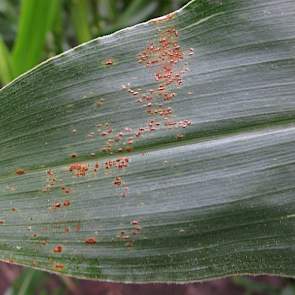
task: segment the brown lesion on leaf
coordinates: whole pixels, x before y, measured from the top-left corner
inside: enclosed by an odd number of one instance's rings
[[[62,253],[63,251],[63,246],[61,245],[57,245],[53,248],[53,252],[56,253]]]
[[[68,171],[73,173],[74,175],[78,177],[82,176],[86,176],[89,169],[89,165],[85,163],[74,163],[69,165]]]
[[[65,267],[66,266],[62,263],[54,262],[53,265],[53,270],[58,271],[63,271]]]
[[[87,238],[86,238],[84,242],[86,243],[84,244],[91,245],[95,245],[96,243],[96,237],[89,237]]]
[[[132,249],[136,241],[136,236],[140,234],[142,229],[141,225],[139,220],[135,219],[136,220],[132,220],[130,223],[132,227],[130,230],[122,231],[121,230],[117,236],[117,239],[126,243],[124,244],[127,248]]]
[[[76,153],[71,153],[70,156],[70,158],[77,158],[78,156],[78,154]]]
[[[46,184],[43,188],[42,191],[44,192],[48,192],[52,190],[55,186],[57,182],[57,178],[53,170],[52,169],[48,169],[46,172],[47,177]]]
[[[64,200],[63,205],[65,207],[67,207],[71,205],[71,204],[70,200]]]
[[[53,206],[49,207],[49,210],[55,209],[59,209],[63,207],[69,207],[71,205],[71,201],[67,199],[66,200],[60,201],[56,201],[51,205]]]
[[[17,176],[20,176],[25,174],[26,173],[25,169],[21,168],[17,168],[15,172]]]
[[[105,60],[104,63],[106,66],[110,66],[114,64],[113,58],[109,58]]]
[[[115,187],[119,187],[122,186],[123,182],[122,177],[118,176],[116,176],[113,182],[113,184]]]

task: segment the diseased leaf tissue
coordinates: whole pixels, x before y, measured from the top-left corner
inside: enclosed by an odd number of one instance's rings
[[[144,114],[146,121],[143,126],[127,126],[121,130],[117,130],[115,126],[111,126],[108,122],[96,124],[96,132],[92,132],[85,135],[89,138],[102,137],[105,143],[99,149],[110,157],[103,161],[94,161],[88,162],[84,161],[71,163],[63,173],[57,172],[52,169],[47,169],[44,185],[40,190],[47,194],[54,194],[58,189],[66,197],[55,200],[48,209],[52,213],[56,210],[67,210],[76,203],[70,198],[75,194],[75,189],[63,181],[64,173],[78,181],[81,178],[94,177],[100,173],[110,175],[114,178],[110,184],[118,195],[118,203],[121,198],[127,198],[132,189],[124,179],[124,172],[132,163],[132,156],[128,156],[134,149],[134,143],[149,134],[167,128],[175,130],[175,139],[181,139],[185,136],[180,131],[192,125],[192,121],[188,117],[178,121],[174,119],[174,110],[168,105],[172,100],[177,99],[177,89],[183,86],[185,73],[189,71],[187,59],[194,54],[194,49],[183,50],[179,41],[179,33],[176,27],[172,26],[165,29],[158,29],[158,35],[154,39],[147,43],[146,47],[134,57],[146,70],[153,79],[157,86],[151,89],[146,89],[133,87],[128,81],[122,86],[122,91],[126,91],[135,104],[143,106]],[[130,220],[131,229],[119,232],[114,238],[125,243],[126,247],[132,249],[136,241],[136,236],[140,235],[142,228],[141,220]],[[97,242],[96,233],[94,232],[85,238],[84,244],[89,247],[95,247]],[[51,260],[53,271],[63,271],[67,266],[57,260]],[[174,18],[174,13],[150,22],[156,26]],[[57,256],[61,255],[67,248],[57,243],[52,249],[52,253]],[[80,222],[74,227],[70,225],[64,227],[64,235],[68,234],[72,231],[79,232],[81,227]],[[15,172],[17,176],[21,177],[31,172],[20,166]],[[103,62],[107,68],[116,66],[114,62],[115,57],[110,57]],[[98,112],[106,105],[105,99],[98,99],[95,106]],[[72,159],[79,159],[80,155],[74,151],[68,156]],[[41,244],[45,246],[50,242],[47,240],[40,240]],[[31,237],[36,238],[39,233],[34,232]],[[36,261],[32,261],[32,266],[38,266]],[[73,129],[71,133],[76,135],[77,129]],[[94,150],[90,155],[94,158],[96,154]],[[48,231],[48,227],[44,226],[43,231]],[[5,220],[1,220],[0,224],[5,224]],[[120,153],[126,153],[121,156],[116,156]],[[18,208],[13,208],[15,213]]]

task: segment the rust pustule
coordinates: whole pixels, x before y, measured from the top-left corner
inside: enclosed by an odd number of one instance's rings
[[[93,245],[96,244],[96,238],[94,237],[90,237],[85,240],[85,244],[89,245]]]

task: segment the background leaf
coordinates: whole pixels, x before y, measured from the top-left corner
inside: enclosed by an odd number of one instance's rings
[[[30,0],[22,0],[21,13],[18,30],[17,38],[14,46],[13,55],[13,62],[15,77],[28,70],[40,62],[40,61],[45,43],[46,35],[51,26],[59,8],[61,1],[57,0],[46,1]]]
[[[294,21],[295,8],[292,1],[284,0],[280,2],[263,0],[225,1],[200,0],[192,2],[174,15],[144,24],[95,40],[48,61],[1,90],[0,128],[0,193],[1,223],[0,256],[2,260],[84,278],[136,282],[163,281],[178,282],[199,280],[244,273],[260,274],[265,273],[294,276],[294,135]],[[167,128],[167,121],[160,116],[147,114],[147,106],[137,101],[143,92],[161,87],[155,76],[158,66],[146,67],[139,63],[139,52],[166,42],[160,38],[174,33],[178,32],[180,40],[175,39],[175,49],[179,44],[185,58],[177,62],[173,74],[183,75],[183,84],[178,88],[173,82],[169,87],[169,93],[175,93],[175,97],[157,108],[170,107],[174,114],[169,117],[180,127],[186,122],[193,122],[186,128]],[[116,136],[127,127],[137,131],[144,127],[150,130],[139,137],[134,134],[133,150],[126,148],[128,138],[113,144],[112,154],[105,153],[103,149],[108,139],[116,141]],[[129,157],[129,168],[120,170],[103,168],[107,160],[115,160],[119,157]],[[87,175],[78,177],[69,171],[70,164],[78,161],[90,167]],[[116,188],[113,184],[117,177],[122,177],[123,187]],[[148,128],[156,122],[161,124],[153,132]],[[101,169],[94,174],[97,160]],[[109,137],[101,136],[101,132],[110,132]]]
[[[89,13],[88,12],[89,8],[88,4],[89,2],[85,0],[72,0],[71,6],[72,20],[77,34],[77,38],[80,44],[81,43],[91,40],[91,34],[90,29],[88,23],[89,23],[88,18]]]
[[[9,51],[1,37],[0,38],[0,81],[4,83],[2,84],[10,82],[13,78],[12,67],[11,57]]]

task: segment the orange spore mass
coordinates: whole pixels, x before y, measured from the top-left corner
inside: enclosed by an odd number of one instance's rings
[[[71,205],[71,202],[68,200],[64,200],[63,205],[66,207]]]
[[[96,238],[94,237],[90,237],[86,239],[85,242],[85,243],[89,245],[93,245],[96,244]]]
[[[16,169],[16,175],[21,176],[19,175],[24,175],[25,174],[25,170],[21,168],[17,168],[19,169]]]
[[[118,176],[116,176],[113,182],[113,185],[117,187],[120,187],[122,184],[122,178]]]
[[[63,270],[64,268],[64,264],[60,263],[55,263],[54,265],[54,269],[57,270]]]
[[[105,61],[105,65],[113,65],[113,60],[110,58]]]
[[[57,245],[53,248],[53,252],[56,253],[61,253],[63,251],[63,247],[61,245]]]
[[[78,163],[74,163],[70,165],[68,170],[71,172],[75,173],[73,174],[79,177],[80,176],[86,176],[88,169],[89,169],[88,164]]]

